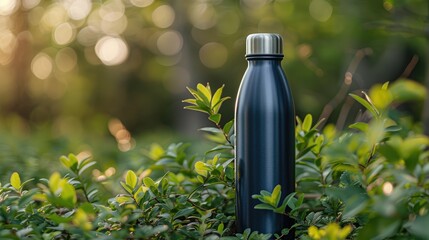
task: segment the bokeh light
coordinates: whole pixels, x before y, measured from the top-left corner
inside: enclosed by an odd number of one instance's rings
[[[121,18],[124,15],[125,11],[125,7],[121,1],[115,0],[111,0],[103,4],[99,11],[99,15],[103,18],[101,19],[112,22],[117,20]]]
[[[32,72],[37,78],[42,79],[47,79],[51,74],[53,69],[53,65],[51,57],[45,53],[41,52],[34,57],[31,63],[31,68]]]
[[[105,36],[99,40],[95,46],[95,52],[99,59],[106,65],[110,66],[117,65],[123,63],[127,59],[129,51],[127,45],[123,39],[116,37]]]
[[[330,19],[331,16],[333,11],[333,8],[331,4],[325,0],[312,0],[309,6],[309,11],[311,16],[316,20],[321,22],[325,22]]]
[[[150,5],[155,1],[153,0],[132,0],[130,1],[134,6],[141,7],[146,7]]]
[[[66,10],[65,8],[58,4],[52,4],[44,13],[41,20],[41,27],[48,31],[62,23],[67,22],[68,18]]]
[[[227,60],[228,56],[228,53],[227,48],[223,45],[219,43],[215,42],[211,42],[206,44],[200,49],[199,54],[201,62],[207,67],[210,68],[218,68],[224,65]]]
[[[190,20],[193,26],[199,29],[206,30],[216,25],[217,21],[217,13],[214,7],[211,4],[199,2],[194,4],[193,4],[190,9]]]
[[[0,63],[1,65],[5,65],[9,64],[12,60],[13,58],[13,54],[17,45],[17,43],[15,35],[9,30],[2,30],[4,31],[0,31]]]
[[[22,0],[21,2],[24,9],[29,10],[35,7],[39,4],[41,0]]]
[[[130,133],[119,119],[114,118],[108,121],[108,128],[110,132],[115,138],[117,142],[119,150],[125,152],[131,150],[135,145],[135,140],[131,137],[131,133]]]
[[[65,0],[64,2],[64,6],[67,11],[69,17],[74,20],[81,20],[87,17],[90,12],[92,8],[92,4],[91,0]]]
[[[92,26],[89,26],[82,28],[79,32],[77,36],[77,40],[81,45],[89,47],[95,45],[100,37],[100,32],[96,27]]]
[[[77,55],[74,49],[68,47],[62,49],[58,51],[55,58],[55,62],[58,69],[63,72],[69,72],[75,68],[77,64]]]
[[[154,10],[152,14],[152,20],[154,24],[158,27],[162,28],[166,28],[170,27],[173,23],[175,19],[175,14],[174,10],[171,6],[167,5],[161,5]]]
[[[15,11],[19,6],[19,2],[16,0],[0,0],[0,15],[6,16],[11,14],[15,12]]]
[[[182,36],[179,32],[175,31],[166,31],[158,37],[157,42],[157,46],[160,52],[165,55],[171,56],[179,53],[181,50],[183,46],[183,40]]]
[[[61,24],[56,27],[53,33],[53,38],[56,43],[60,45],[65,45],[73,41],[75,36],[74,29],[72,25],[70,23],[66,22]]]

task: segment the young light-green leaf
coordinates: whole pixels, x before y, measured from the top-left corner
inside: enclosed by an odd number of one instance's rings
[[[17,172],[13,172],[10,178],[10,183],[14,189],[19,190],[21,187],[21,180],[19,174]]]
[[[151,179],[153,178],[147,177],[146,176],[143,180],[143,182],[145,186],[151,188],[149,187],[155,186],[155,182]]]
[[[271,195],[271,198],[273,207],[277,207],[280,201],[281,193],[281,186],[279,185],[277,185],[274,189]]]
[[[210,120],[215,123],[218,124],[219,124],[219,123],[221,119],[221,114],[217,113],[218,114],[211,115],[209,116],[209,120]]]
[[[371,103],[364,99],[359,96],[358,96],[354,94],[349,94],[349,95],[362,105],[369,111],[371,112],[371,113],[374,117],[378,117],[379,116],[379,112],[378,111]]]
[[[224,86],[225,85],[221,85],[223,86],[218,89],[217,89],[211,100],[211,107],[213,110],[214,105],[215,107],[219,101],[220,101],[222,93]]]
[[[302,124],[302,130],[306,132],[308,132],[311,128],[312,123],[313,119],[312,121],[312,116],[311,114],[307,114],[304,119],[303,123]]]
[[[137,177],[135,173],[131,170],[128,170],[126,174],[126,176],[125,183],[129,186],[134,189],[136,187],[137,183]]]

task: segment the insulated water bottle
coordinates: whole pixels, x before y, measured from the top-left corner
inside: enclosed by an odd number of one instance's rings
[[[269,210],[254,209],[255,205],[260,204],[258,200],[252,199],[252,195],[259,194],[261,190],[272,191],[276,185],[280,184],[282,192],[281,202],[285,196],[295,190],[295,117],[293,100],[286,76],[281,67],[281,62],[283,58],[282,45],[282,39],[279,34],[250,34],[246,40],[246,58],[249,64],[240,85],[235,106],[236,156],[236,226],[239,233],[247,228],[262,233],[278,233],[284,228],[289,227],[294,223],[285,215],[275,213]]]

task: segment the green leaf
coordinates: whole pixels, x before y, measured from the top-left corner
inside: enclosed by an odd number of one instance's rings
[[[229,135],[231,130],[234,125],[234,119],[230,121],[225,124],[223,128],[223,132],[228,135]]]
[[[143,180],[143,182],[145,186],[150,188],[151,187],[155,186],[155,182],[151,179],[153,178],[147,177],[146,176]]]
[[[308,132],[311,128],[312,123],[313,119],[312,121],[312,116],[311,114],[307,114],[305,117],[301,127],[304,132]]]
[[[212,108],[212,109],[214,113],[218,113],[219,110],[223,103],[224,102],[229,99],[231,98],[229,97],[224,97],[220,99],[221,100],[217,102]]]
[[[271,195],[272,203],[273,206],[276,207],[278,206],[281,196],[281,186],[279,185],[277,185],[274,189]]]
[[[293,193],[288,194],[284,199],[281,206],[280,207],[276,209],[276,212],[280,213],[284,213],[286,210],[286,206],[288,206],[293,210],[295,206],[291,206],[290,202],[294,199],[294,197],[296,194],[296,192],[291,192]]]
[[[426,88],[421,84],[415,81],[408,79],[400,79],[391,84],[389,90],[392,94],[394,99],[394,101],[402,102],[409,101],[416,101],[414,100],[420,101],[424,100],[426,98],[427,92]]]
[[[358,96],[354,94],[349,94],[349,95],[362,105],[369,111],[370,111],[374,118],[379,116],[379,112],[378,111],[371,103],[364,99],[359,96]]]
[[[77,200],[76,192],[74,187],[64,179],[62,179],[60,183],[62,189],[60,197],[63,201],[65,207],[72,208],[74,208],[75,204],[76,204]]]
[[[202,176],[207,177],[208,173],[208,171],[211,169],[203,162],[199,161],[195,163],[195,170],[198,174]]]
[[[223,222],[219,224],[217,230],[218,233],[222,235],[224,230],[224,226]]]
[[[197,83],[197,89],[199,93],[199,96],[201,96],[206,104],[208,105],[210,104],[210,100],[212,97],[210,88],[209,83],[207,83],[207,87],[199,83],[198,85]]]
[[[196,100],[197,99],[184,99],[186,100],[182,100],[182,102],[187,103],[194,105],[197,105]]]
[[[222,93],[224,86],[223,84],[221,87],[217,89],[211,100],[211,108],[213,109],[217,104],[220,101]]]
[[[137,183],[137,177],[135,173],[132,170],[128,170],[126,174],[125,183],[133,189],[136,187]]]
[[[406,224],[408,231],[415,236],[420,238],[423,239],[427,239],[429,235],[428,234],[429,219],[429,215],[424,215],[426,216],[419,216],[413,221]]]
[[[88,169],[92,166],[96,164],[96,162],[94,161],[90,162],[87,163],[82,166],[81,167],[79,170],[78,175],[81,175],[84,171]]]
[[[368,223],[358,232],[358,235],[357,239],[360,240],[369,240],[367,239],[379,240],[386,239],[392,236],[394,236],[401,224],[401,220],[400,219],[380,217],[376,217],[371,219],[370,219]]]
[[[189,208],[185,208],[180,210],[174,215],[174,219],[180,218],[181,217],[185,217],[189,215],[195,211],[194,207],[187,207]]]
[[[221,118],[221,114],[217,113],[218,114],[214,114],[209,116],[209,120],[210,120],[215,123],[218,124],[219,124]]]
[[[358,122],[354,123],[350,125],[349,124],[349,128],[355,129],[359,130],[363,132],[367,132],[369,127],[367,123],[361,122]]]
[[[271,205],[264,203],[259,204],[255,205],[254,209],[267,210],[274,210],[275,208]]]
[[[19,174],[17,172],[13,172],[10,178],[10,183],[14,189],[19,191],[21,187],[21,180]]]

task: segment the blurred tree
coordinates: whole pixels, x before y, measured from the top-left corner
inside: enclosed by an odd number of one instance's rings
[[[340,89],[345,92],[368,88],[375,83],[394,80],[408,71],[406,75],[422,81],[424,72],[425,41],[411,37],[411,33],[391,35],[393,25],[386,25],[386,19],[399,23],[405,22],[415,28],[425,27],[427,2],[422,0],[339,1],[329,0],[242,0],[238,1],[210,0],[177,1],[169,0],[105,0],[101,1],[79,0],[1,0],[0,5],[0,108],[1,115],[4,119],[14,113],[31,125],[47,122],[52,125],[53,130],[62,134],[72,132],[85,132],[95,119],[105,127],[109,118],[119,118],[133,132],[145,132],[160,128],[173,128],[184,131],[200,126],[199,114],[182,119],[182,106],[178,100],[186,97],[186,86],[193,86],[197,82],[210,82],[214,88],[226,83],[225,93],[234,97],[246,66],[244,57],[245,37],[252,32],[278,32],[285,37],[285,58],[284,65],[292,86],[299,115],[309,112],[315,115],[322,115],[332,122],[342,114],[346,116],[342,121],[355,118],[356,114],[350,114],[351,103],[341,110],[342,103],[347,94],[337,95]],[[233,101],[225,107],[226,114],[224,120],[232,118]],[[419,16],[412,21],[407,16],[415,10]],[[320,111],[325,105],[331,108],[328,113]]]

